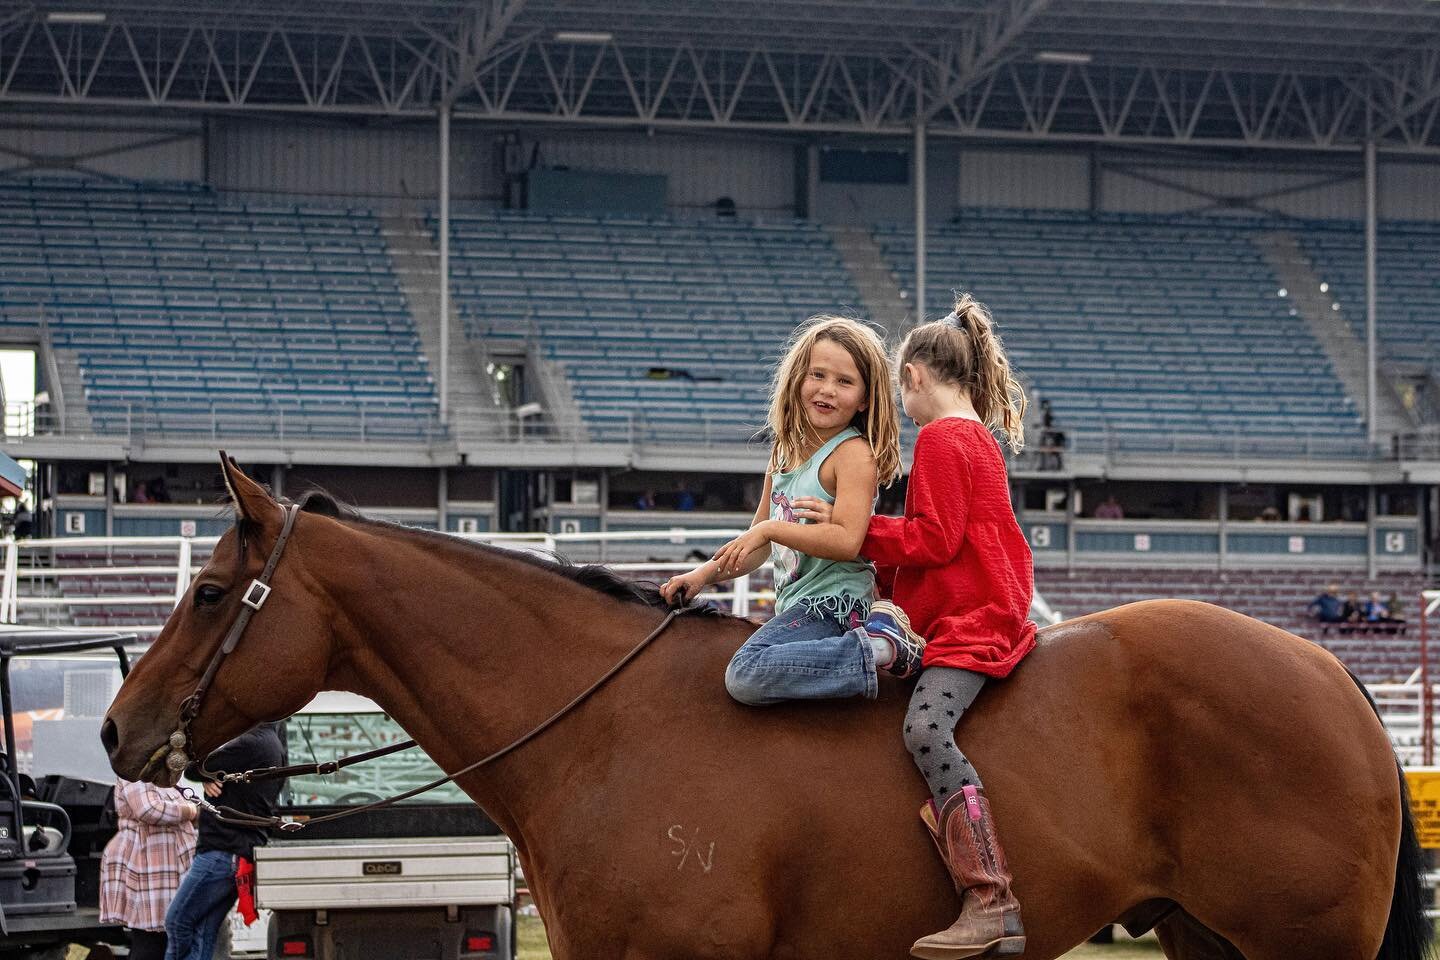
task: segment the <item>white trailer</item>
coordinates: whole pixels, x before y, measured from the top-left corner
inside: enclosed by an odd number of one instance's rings
[[[515,852],[505,838],[411,838],[380,840],[277,841],[256,850],[257,906],[269,910],[268,956],[306,960],[511,960],[514,956],[513,909],[515,894]]]

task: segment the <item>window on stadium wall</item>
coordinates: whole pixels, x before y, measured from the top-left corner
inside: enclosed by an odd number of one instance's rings
[[[761,480],[748,474],[702,473],[688,473],[653,471],[628,471],[610,475],[607,506],[611,511],[634,510],[662,510],[686,512],[754,512],[761,489]]]
[[[1378,516],[1403,517],[1418,517],[1420,512],[1422,488],[1409,485],[1394,485],[1376,487],[1376,512]]]
[[[1171,520],[1216,520],[1219,515],[1219,489],[1217,484],[1087,480],[1076,483],[1076,511],[1078,516],[1087,518]]]
[[[1233,522],[1365,522],[1367,513],[1367,487],[1351,485],[1248,484],[1231,484],[1227,491],[1229,519]]]

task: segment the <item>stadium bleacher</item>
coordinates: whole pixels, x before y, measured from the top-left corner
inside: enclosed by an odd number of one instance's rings
[[[1440,233],[1433,224],[1387,220],[1377,231],[1377,314],[1381,319],[1376,328],[1382,355],[1388,361],[1425,367],[1434,371],[1440,368],[1440,286],[1435,283],[1435,270],[1440,261]],[[1288,226],[1315,267],[1315,271],[1330,287],[1330,292],[1358,336],[1365,336],[1364,234],[1362,225],[1354,221],[1310,221]]]
[[[1094,567],[1069,570],[1041,567],[1036,568],[1036,590],[1068,619],[1138,600],[1175,598],[1207,601],[1259,619],[1319,643],[1332,651],[1366,682],[1404,682],[1419,665],[1419,640],[1415,620],[1419,594],[1428,582],[1422,571],[1380,572],[1374,580],[1366,580],[1364,570],[1345,572],[1298,568],[1231,569],[1222,573],[1212,566],[1189,568],[1110,568]],[[1306,614],[1306,606],[1332,582],[1340,584],[1342,596],[1353,589],[1364,598],[1372,590],[1387,598],[1393,592],[1403,604],[1402,612],[1410,621],[1405,631],[1324,629]]]
[[[224,434],[235,428],[305,436],[408,440],[439,436],[436,395],[408,307],[396,280],[378,221],[369,210],[301,204],[238,202],[190,184],[147,185],[57,177],[0,182],[0,314],[7,325],[44,324],[55,348],[76,351],[92,423],[99,433]]]
[[[551,216],[484,211],[451,216],[453,294],[469,336],[499,343],[539,339],[546,356],[562,365],[592,440],[740,442],[763,425],[771,368],[796,325],[815,313],[845,311],[860,299],[827,234],[818,225],[801,221],[694,220],[636,217]]]
[[[1251,240],[1255,226],[1216,217],[1076,213],[1040,210],[965,210],[959,220],[928,233],[927,300],[936,313],[953,300],[953,289],[969,290],[992,308],[1013,364],[1052,402],[1057,422],[1073,433],[1104,433],[1112,450],[1173,450],[1177,435],[1187,438],[1183,449],[1198,453],[1211,449],[1270,456],[1316,450],[1318,437],[1325,452],[1339,456],[1367,456],[1362,419],[1303,320],[1292,315],[1275,278]],[[873,234],[902,283],[914,276],[914,238],[911,226],[880,226]]]

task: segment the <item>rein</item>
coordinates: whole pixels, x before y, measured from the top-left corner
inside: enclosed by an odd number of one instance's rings
[[[217,806],[187,787],[179,787],[185,798],[215,816],[221,823],[254,828],[277,828],[285,832],[296,832],[311,824],[326,822],[389,806],[437,788],[503,758],[533,740],[592,695],[633,660],[688,608],[676,607],[669,610],[662,621],[596,681],[538,725],[504,747],[455,772],[389,798],[306,820],[275,816],[259,816],[225,806]],[[259,611],[271,591],[269,583],[294,526],[298,505],[288,505],[284,525],[260,578],[253,581],[242,598],[244,609],[211,659],[195,691],[182,703],[179,726],[170,736],[166,767],[178,773],[190,763],[184,748],[194,741],[189,728],[224,657],[233,651],[254,613]],[[314,773],[332,773],[344,767],[385,756],[417,745],[413,739],[360,754],[322,763],[263,768],[234,773],[207,771],[201,763],[199,772],[205,779],[222,783],[249,782]]]

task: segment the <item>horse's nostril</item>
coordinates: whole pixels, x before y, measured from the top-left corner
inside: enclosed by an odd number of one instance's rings
[[[100,736],[102,743],[106,750],[108,756],[113,756],[118,747],[118,729],[113,720],[106,718],[103,723],[100,732]]]

